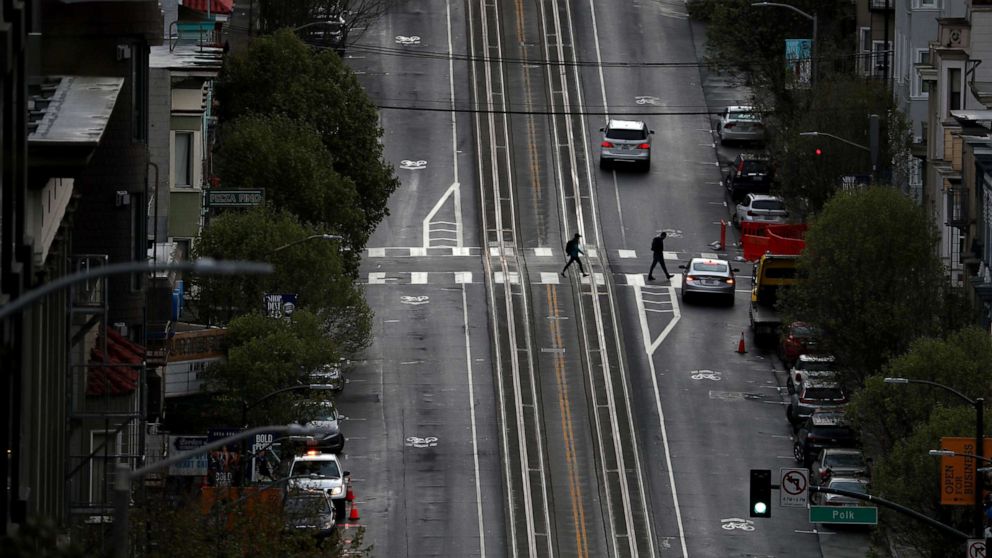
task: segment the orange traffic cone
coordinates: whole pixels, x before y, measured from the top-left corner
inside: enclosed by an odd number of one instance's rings
[[[350,482],[349,482],[347,486],[346,501],[352,502],[354,500],[354,496],[352,488]]]
[[[351,508],[349,516],[349,521],[356,521],[360,519],[359,512],[357,506],[353,501]]]
[[[743,354],[747,352],[745,342],[744,336],[744,332],[742,331],[740,339],[738,344],[737,353],[739,354]]]

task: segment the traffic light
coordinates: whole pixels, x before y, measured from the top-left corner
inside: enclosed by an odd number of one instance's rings
[[[756,470],[752,469],[750,472],[750,485],[749,516],[766,518],[770,517],[771,493],[771,470]]]
[[[814,151],[814,154],[818,157],[822,156],[823,155],[823,151],[822,148],[818,147],[816,147]]]

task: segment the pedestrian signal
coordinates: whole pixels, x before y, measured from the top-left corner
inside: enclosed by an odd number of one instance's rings
[[[766,518],[770,517],[771,487],[771,470],[750,470],[750,488],[749,511],[750,517],[761,517]]]

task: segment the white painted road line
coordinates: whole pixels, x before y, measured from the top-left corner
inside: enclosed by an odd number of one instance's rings
[[[553,256],[552,248],[548,247],[539,247],[534,249],[534,255],[537,257],[549,257]]]
[[[621,249],[619,252],[619,257],[623,259],[631,259],[636,258],[636,251],[634,250]]]
[[[386,284],[386,272],[369,272],[369,284]]]
[[[505,276],[504,272],[494,272],[494,282],[498,284],[502,284],[506,282],[507,277]],[[509,283],[514,284],[519,284],[519,272],[508,272]]]
[[[590,276],[595,279],[595,285],[606,285],[605,276],[603,273],[595,273]],[[579,281],[583,284],[590,284],[590,277],[581,277]]]
[[[559,273],[555,272],[541,272],[541,284],[553,284],[555,285],[560,284],[561,277]]]
[[[428,280],[428,272],[411,272],[411,284],[427,284]]]
[[[455,283],[458,284],[472,283],[472,272],[455,272]]]
[[[375,257],[385,257],[385,248],[368,248],[368,257],[372,258]]]
[[[645,283],[643,274],[626,274],[626,284],[632,286],[644,286]]]

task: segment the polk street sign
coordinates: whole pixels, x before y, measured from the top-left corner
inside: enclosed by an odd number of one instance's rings
[[[855,506],[810,506],[809,511],[809,522],[814,523],[866,524],[875,525],[878,521],[878,513],[877,507]]]
[[[805,508],[808,504],[808,479],[809,471],[804,468],[780,468],[780,505],[784,507],[800,507]]]

